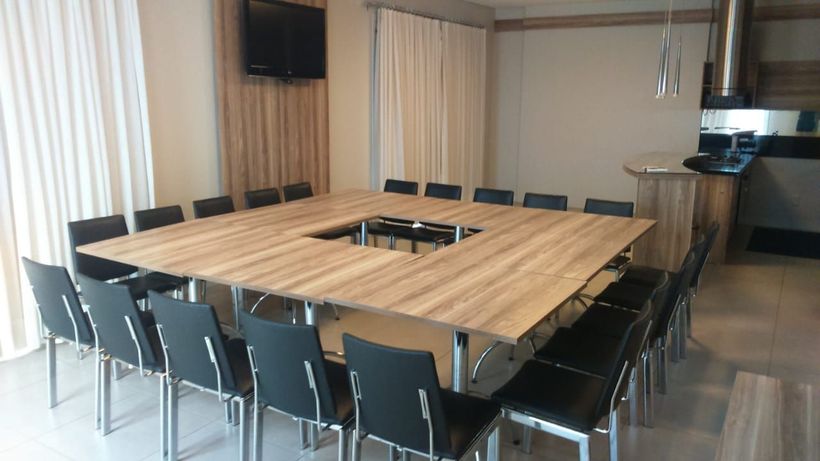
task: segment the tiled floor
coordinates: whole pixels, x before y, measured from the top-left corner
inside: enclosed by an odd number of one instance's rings
[[[656,428],[621,428],[621,454],[624,459],[712,460],[737,369],[805,382],[820,383],[820,261],[742,252],[743,232],[738,232],[728,265],[708,265],[696,306],[688,359],[672,366],[670,393],[657,399]],[[159,459],[158,380],[152,377],[140,379],[134,372],[113,383],[113,432],[103,439],[93,429],[93,357],[78,361],[71,345],[58,346],[59,405],[50,411],[46,407],[44,351],[40,351],[0,365],[0,460],[132,460]],[[341,310],[341,321],[334,320],[330,309],[322,309],[320,330],[325,349],[339,349],[341,331],[397,346],[432,350],[437,359],[442,384],[450,383],[450,332],[405,320],[390,319],[358,311]],[[184,459],[236,460],[237,428],[223,424],[223,409],[214,395],[183,388],[180,404],[180,452]],[[298,431],[294,421],[267,411],[264,438],[264,458],[284,461],[309,460],[332,460],[336,457],[335,434],[325,434],[318,452],[298,451]],[[518,430],[509,426],[504,432],[503,459],[512,461],[577,459],[575,445],[552,437],[536,435],[533,455],[522,455],[512,444]],[[507,379],[526,357],[527,348],[519,347],[514,361],[508,361],[506,347],[494,352],[483,370],[481,382],[472,389],[487,394]],[[228,321],[227,290],[211,286],[208,295]],[[385,461],[387,451],[382,445],[367,441],[364,450],[364,459]],[[285,318],[278,299],[262,305],[261,314],[274,318]],[[605,436],[595,436],[592,444],[593,459],[607,459]],[[474,336],[471,343],[471,364],[488,342]],[[561,323],[570,323],[580,307],[571,305],[562,310]],[[612,278],[605,272],[587,290],[594,293]]]

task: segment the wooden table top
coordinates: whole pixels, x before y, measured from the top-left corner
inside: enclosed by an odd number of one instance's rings
[[[732,393],[716,456],[717,461],[781,461],[816,460],[820,458],[820,387],[780,380],[766,376],[738,371]]]
[[[635,219],[464,202],[362,190],[349,190],[288,203],[243,211],[168,226],[79,247],[80,252],[154,270],[235,286],[317,303],[331,303],[396,316],[410,317],[463,332],[485,335],[511,344],[519,341],[582,288],[610,260],[654,225],[653,220]],[[333,229],[358,223],[380,216],[398,217],[440,224],[458,225],[482,231],[458,243],[424,256],[405,252],[353,245],[343,241],[326,241],[308,237]]]

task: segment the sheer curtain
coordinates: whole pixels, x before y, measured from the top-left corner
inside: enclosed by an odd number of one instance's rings
[[[413,180],[424,184],[431,181],[463,184],[466,196],[481,182],[484,146],[485,56],[485,30],[428,18],[379,7],[376,16],[376,33],[374,75],[374,135],[373,170],[379,187],[388,178]]]
[[[70,266],[70,254],[65,225],[68,221],[119,213],[130,216],[134,210],[153,205],[152,165],[139,22],[136,0],[3,0],[0,4],[0,181],[0,245],[0,359],[12,358],[39,346],[38,320],[28,281],[20,265],[20,256],[27,256],[42,262]]]

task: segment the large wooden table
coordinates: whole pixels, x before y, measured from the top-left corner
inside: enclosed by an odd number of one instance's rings
[[[468,334],[484,335],[512,345],[520,341],[576,293],[615,256],[650,229],[655,221],[482,204],[359,190],[350,190],[283,204],[190,221],[79,247],[82,253],[190,278],[189,298],[197,300],[199,280],[229,285],[236,290],[249,289],[305,301],[307,323],[315,323],[315,305],[330,303],[392,316],[408,317],[453,330],[453,388],[466,391]],[[372,247],[353,245],[347,242],[321,240],[309,237],[339,227],[364,224],[381,216],[456,226],[458,236],[466,229],[481,229],[477,234],[426,256]],[[236,295],[235,316],[241,304],[241,295]]]

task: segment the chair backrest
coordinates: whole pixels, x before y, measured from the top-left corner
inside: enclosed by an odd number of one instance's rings
[[[283,193],[285,202],[288,202],[308,198],[313,196],[312,185],[308,182],[304,182],[300,183],[287,185],[283,187]]]
[[[444,199],[457,200],[461,200],[462,188],[460,185],[452,185],[427,182],[424,196]]]
[[[666,273],[664,273],[655,287],[649,299],[651,303],[651,316],[652,324],[649,336],[650,338],[654,337],[656,330],[660,325],[659,321],[664,309],[668,302],[670,297],[674,296],[673,289],[673,279]]]
[[[418,183],[413,181],[409,181],[390,179],[386,179],[384,187],[384,192],[389,192],[405,194],[410,195],[418,195]]]
[[[475,188],[473,200],[475,202],[512,206],[514,201],[514,191],[485,188]]]
[[[325,369],[324,358],[317,329],[311,325],[298,325],[278,323],[260,318],[242,310],[240,314],[243,331],[248,348],[252,348],[257,370],[257,379],[255,391],[261,401],[281,411],[300,418],[316,420],[315,396],[309,384],[305,361],[310,363],[318,391],[322,415],[335,415],[336,405]]]
[[[692,288],[696,288],[699,282],[700,276],[704,268],[710,252],[718,234],[720,227],[718,223],[714,222],[706,232],[703,238],[706,244],[702,246],[698,254],[695,255],[697,261],[694,273],[690,281],[689,286]]]
[[[234,371],[228,357],[216,314],[212,306],[207,304],[194,303],[170,298],[150,290],[148,294],[158,328],[162,331],[166,342],[168,361],[166,365],[172,376],[211,390],[218,390],[218,382],[215,367],[211,361],[206,338],[211,342],[220,371],[223,389],[236,389],[237,385]]]
[[[567,210],[568,197],[564,195],[556,195],[532,193],[528,192],[524,195],[523,207],[565,211]]]
[[[112,216],[69,222],[68,229],[74,267],[75,275],[81,273],[99,280],[108,280],[128,276],[138,271],[137,267],[83,254],[77,252],[77,247],[83,245],[122,236],[129,234],[124,215],[114,215]]]
[[[646,342],[652,321],[652,301],[647,301],[642,308],[638,316],[627,329],[618,346],[617,362],[606,377],[605,390],[600,396],[596,406],[596,414],[600,417],[608,416],[612,401],[617,406],[625,394],[629,378],[629,369],[636,366],[639,356]],[[621,377],[622,370],[627,362],[628,368],[625,375]]]
[[[171,206],[161,207],[137,211],[134,214],[136,231],[139,232],[183,222],[185,221],[182,209],[179,205],[173,205]]]
[[[658,315],[658,323],[657,327],[654,331],[654,337],[662,337],[670,327],[675,309],[678,305],[688,289],[688,281],[692,278],[697,261],[694,254],[697,248],[691,249],[686,256],[682,265],[678,272],[672,275],[670,282],[670,288],[666,301]],[[704,243],[700,242],[695,245],[701,245]]]
[[[194,218],[205,218],[230,213],[236,211],[232,199],[229,195],[193,201]]]
[[[72,317],[76,322],[78,340],[85,344],[93,344],[93,333],[87,322],[74,285],[65,267],[42,264],[22,256],[22,262],[40,312],[42,321],[47,330],[60,337],[75,341],[74,323]]]
[[[280,195],[277,188],[269,188],[265,189],[262,189],[250,191],[246,191],[244,194],[246,210],[265,206],[275,205],[281,203]]]
[[[78,281],[81,287],[84,299],[89,306],[89,313],[96,330],[99,346],[112,356],[117,359],[136,366],[140,365],[140,355],[142,358],[142,365],[151,366],[158,364],[158,358],[151,346],[145,327],[141,320],[137,306],[131,295],[128,287],[124,285],[107,283],[79,274]],[[136,338],[136,344],[133,338],[131,327]]]
[[[440,389],[433,356],[430,352],[398,349],[372,343],[344,333],[343,340],[348,372],[356,377],[356,382],[351,377],[351,389],[355,391],[357,383],[360,392],[359,409],[359,425],[365,432],[397,445],[424,453],[430,452],[427,420],[422,417],[420,390],[424,390],[427,396],[434,434],[434,444],[436,448],[449,446],[449,431],[441,402]]]
[[[584,212],[587,213],[625,217],[633,217],[634,209],[634,202],[624,202],[587,198],[585,203]]]

